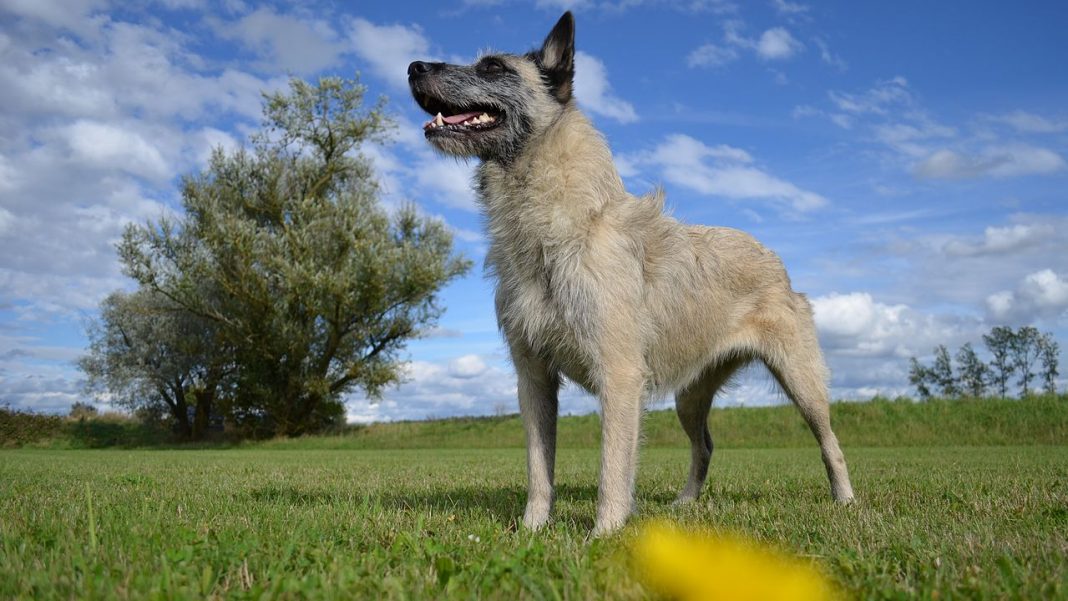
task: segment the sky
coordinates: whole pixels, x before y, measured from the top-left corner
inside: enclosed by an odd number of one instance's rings
[[[375,166],[386,207],[412,202],[453,229],[457,249],[477,264],[468,276],[449,285],[441,295],[446,312],[435,329],[407,347],[406,382],[374,402],[356,393],[347,398],[348,418],[360,422],[517,412],[515,381],[493,315],[492,284],[480,269],[488,247],[470,180],[476,164],[438,156],[425,144],[420,125],[426,119],[407,93],[406,68],[412,59],[469,62],[485,50],[523,52],[537,47],[566,8],[577,18],[576,98],[610,144],[624,182],[633,194],[664,187],[670,212],[683,222],[743,228],[781,255],[797,290],[809,294],[832,377],[832,398],[851,400],[907,394],[908,357],[929,358],[935,345],[981,344],[981,335],[995,325],[1035,325],[1068,347],[1068,41],[1068,2],[826,2],[698,0],[353,2],[252,3],[240,1],[165,0],[124,3],[101,0],[6,0],[0,4],[0,406],[60,414],[86,398],[75,362],[86,350],[85,327],[105,295],[133,284],[122,275],[114,246],[124,226],[180,211],[177,178],[202,169],[213,147],[238,148],[259,125],[261,92],[283,89],[289,77],[359,76],[373,98],[384,94],[397,126],[389,143],[362,147]],[[783,403],[766,373],[755,368],[716,401],[720,406]],[[597,401],[570,385],[561,396],[563,414],[596,411]]]

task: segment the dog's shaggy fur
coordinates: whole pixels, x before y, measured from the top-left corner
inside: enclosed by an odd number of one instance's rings
[[[762,360],[803,415],[819,443],[834,499],[847,503],[853,496],[844,458],[830,424],[826,370],[816,336],[811,308],[804,296],[794,292],[780,259],[748,235],[734,229],[685,225],[664,214],[661,194],[635,198],[625,191],[604,140],[577,108],[572,96],[575,21],[566,12],[538,51],[524,55],[492,54],[469,66],[416,62],[408,68],[413,96],[435,119],[426,124],[426,139],[446,154],[479,157],[478,187],[491,241],[487,264],[496,277],[496,315],[509,346],[518,377],[519,404],[527,433],[529,492],[523,523],[534,530],[547,523],[552,505],[558,390],[563,376],[598,396],[602,411],[601,472],[595,534],[618,530],[632,511],[642,403],[652,397],[675,391],[677,414],[692,444],[692,465],[679,501],[696,500],[706,477],[713,446],[706,421],[713,397],[739,368],[754,360]]]

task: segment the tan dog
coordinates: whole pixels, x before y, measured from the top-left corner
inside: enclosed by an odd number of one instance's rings
[[[745,233],[731,229],[684,225],[664,214],[662,196],[633,197],[624,188],[604,139],[577,108],[571,92],[574,68],[574,19],[566,12],[538,50],[525,55],[489,54],[470,66],[415,62],[407,70],[414,98],[433,118],[424,127],[427,139],[445,154],[479,157],[478,187],[491,242],[487,265],[497,277],[496,310],[517,372],[519,401],[528,444],[529,493],[523,524],[534,530],[547,523],[552,505],[558,395],[562,375],[599,397],[602,413],[602,456],[595,534],[611,533],[623,525],[633,508],[641,410],[646,400],[675,390],[678,417],[692,444],[692,466],[680,502],[699,497],[713,448],[706,421],[713,397],[739,368],[756,359],[763,362],[801,412],[819,442],[834,499],[846,503],[853,498],[846,463],[830,424],[826,369],[818,343],[810,306],[803,295],[794,292],[780,259]]]

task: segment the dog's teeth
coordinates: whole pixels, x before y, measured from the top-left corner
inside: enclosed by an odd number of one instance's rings
[[[439,111],[434,120],[435,125],[440,127],[444,125],[444,120],[442,115]]]

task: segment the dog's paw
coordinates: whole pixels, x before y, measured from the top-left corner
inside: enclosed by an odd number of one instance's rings
[[[530,505],[528,504],[522,521],[523,527],[531,531],[537,531],[543,528],[549,522],[550,514],[550,506]]]
[[[672,507],[676,507],[683,506],[692,504],[697,501],[697,495],[683,493],[671,502]]]

